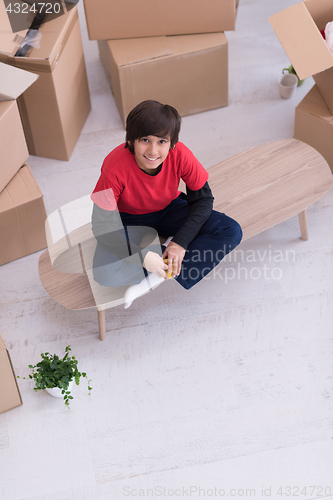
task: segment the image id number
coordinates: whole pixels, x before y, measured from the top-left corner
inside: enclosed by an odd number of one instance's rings
[[[6,11],[11,14],[13,13],[20,14],[28,13],[32,12],[34,13],[38,13],[53,14],[51,13],[59,14],[62,8],[61,2],[56,2],[52,3],[50,2],[46,3],[36,2],[29,4],[24,2],[22,3],[16,2],[14,3],[9,3],[7,7],[6,6]]]
[[[282,486],[276,491],[277,495],[281,496],[296,497],[301,497],[306,498],[308,495],[310,498],[315,497],[326,497],[331,495],[331,486],[306,486],[302,487],[296,486]]]

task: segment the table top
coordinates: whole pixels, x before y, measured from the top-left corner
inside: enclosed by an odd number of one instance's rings
[[[97,306],[92,292],[88,278],[86,273],[65,273],[56,271],[52,266],[48,249],[42,253],[39,259],[39,273],[41,281],[45,289],[54,300],[69,309],[75,310],[88,308]]]
[[[316,150],[304,143],[295,139],[287,139],[259,146],[239,154],[208,169],[210,185],[215,198],[214,209],[222,212],[238,221],[243,230],[243,240],[253,236],[301,212],[320,198],[332,185],[332,173],[326,161]],[[48,250],[41,255],[39,262],[39,273],[43,286],[53,299],[69,309],[82,309],[97,306],[86,273],[74,274],[59,272],[52,268]]]
[[[333,178],[332,173],[325,159],[314,149],[308,145],[295,139],[288,139],[262,145],[241,153],[208,169],[209,175],[209,183],[215,198],[214,209],[234,218],[241,226],[243,230],[243,239],[249,238],[303,211],[321,197],[332,185]]]

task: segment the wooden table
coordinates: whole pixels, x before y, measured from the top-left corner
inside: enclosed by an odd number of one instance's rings
[[[319,199],[332,185],[332,173],[326,161],[316,150],[304,143],[295,139],[288,139],[267,144],[248,150],[209,168],[209,183],[215,198],[214,209],[225,213],[239,222],[243,231],[243,239],[249,238],[295,215],[299,216],[302,240],[308,239],[306,208]],[[105,304],[96,304],[96,295],[92,290],[90,272],[83,268],[83,272],[74,274],[59,272],[53,269],[47,249],[39,258],[39,274],[44,287],[51,297],[65,307],[74,310],[97,307],[100,339],[104,340],[106,335],[105,318],[105,309],[123,303],[123,289],[113,301],[106,300]]]

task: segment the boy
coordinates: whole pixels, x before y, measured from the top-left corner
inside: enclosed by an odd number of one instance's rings
[[[126,291],[124,298],[126,308],[137,297],[170,276],[187,290],[199,281],[219,263],[221,259],[241,242],[242,232],[238,223],[225,215],[213,210],[213,197],[208,182],[208,173],[186,146],[178,141],[181,119],[175,108],[150,99],[139,104],[129,113],[126,123],[126,143],[115,148],[104,160],[100,177],[92,195],[94,206],[92,218],[92,227],[97,243],[94,259],[94,279],[100,284],[106,286],[132,285]],[[158,234],[170,237],[162,248],[156,237]],[[186,195],[178,190],[180,178],[186,183]],[[149,245],[144,248],[139,244],[148,237]]]

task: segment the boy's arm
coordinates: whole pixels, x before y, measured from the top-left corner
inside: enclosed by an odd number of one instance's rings
[[[126,258],[129,254],[126,238],[124,230],[119,213],[115,210],[106,210],[101,208],[94,202],[92,216],[92,231],[98,243],[109,251],[121,258]]]
[[[197,235],[203,225],[209,217],[212,211],[214,198],[208,183],[207,181],[201,189],[193,191],[186,187],[187,193],[187,201],[190,206],[190,212],[183,225],[173,238],[172,241],[182,247],[186,250],[189,244]]]

